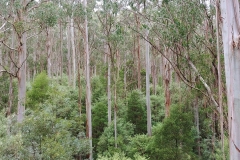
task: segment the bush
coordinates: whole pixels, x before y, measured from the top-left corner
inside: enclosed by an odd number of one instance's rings
[[[141,92],[137,90],[133,90],[135,91],[132,91],[128,98],[127,111],[126,120],[135,125],[134,133],[137,134],[143,134],[147,132],[147,125],[146,127],[147,122],[146,115],[145,100]]]
[[[129,138],[133,135],[133,128],[134,128],[132,124],[124,121],[123,119],[118,119],[117,124],[117,148],[115,148],[115,144],[114,129],[114,125],[113,123],[109,126],[105,128],[103,134],[100,136],[97,148],[97,150],[99,154],[104,156],[113,155],[115,151],[116,152],[124,152],[127,150],[126,148],[129,142]]]
[[[47,76],[45,72],[43,72],[36,76],[36,77],[33,82],[31,87],[30,90],[27,91],[27,101],[26,106],[28,106],[32,109],[37,109],[37,106],[42,103],[47,99],[48,95],[47,93],[49,88],[49,81]]]
[[[193,152],[195,134],[192,114],[190,112],[186,112],[182,106],[172,106],[172,108],[170,116],[164,120],[162,124],[158,124],[153,130],[153,135],[154,135],[151,147],[150,146],[149,151],[152,153],[149,155],[151,159],[156,160],[171,160],[176,159],[181,160],[196,159],[196,155]]]
[[[124,153],[120,152],[120,153],[115,152],[113,155],[114,156],[102,156],[100,155],[97,160],[133,160],[130,158],[126,157]],[[139,155],[140,154],[135,154],[133,159],[136,160],[148,160],[148,159],[144,157]]]

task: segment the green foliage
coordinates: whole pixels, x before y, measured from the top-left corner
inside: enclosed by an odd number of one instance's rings
[[[88,140],[81,135],[85,135],[80,131],[76,136],[72,131],[71,133],[72,128],[75,128],[74,124],[74,120],[69,120],[58,118],[54,114],[53,112],[49,112],[49,110],[44,110],[40,112],[32,112],[29,116],[25,118],[24,122],[21,128],[22,133],[23,145],[26,150],[27,154],[26,153],[25,158],[29,157],[37,158],[33,156],[39,155],[38,156],[44,159],[73,159],[73,156],[80,153],[84,154],[88,153],[89,146]]]
[[[92,120],[93,140],[93,144],[94,150],[96,150],[98,142],[99,142],[99,138],[102,134],[104,132],[104,128],[106,127],[108,122],[107,115],[107,99],[108,98],[104,97],[100,99],[99,102],[95,103],[92,109]]]
[[[151,95],[150,97],[151,107],[152,121],[152,125],[154,125],[158,123],[158,122],[162,122],[165,116],[165,101],[164,92],[162,87],[157,86],[157,94],[155,95]]]
[[[104,156],[98,155],[100,156],[96,159],[99,160],[132,160],[131,158],[126,157],[126,155],[124,153],[120,152],[121,153],[116,152],[112,155],[114,156]],[[148,160],[148,159],[144,157],[139,155],[140,154],[135,154],[133,160],[144,160]]]
[[[97,148],[98,153],[101,155],[105,156],[109,156],[114,154],[114,152],[118,152],[122,151],[125,152],[127,147],[128,142],[129,144],[129,139],[133,134],[133,128],[134,128],[132,124],[124,121],[123,119],[118,119],[117,124],[117,146],[119,147],[115,148],[114,131],[114,125],[113,123],[109,126],[105,128],[103,134],[100,136]]]
[[[16,21],[18,22],[14,22],[13,27],[14,25],[15,30],[17,33],[17,34],[21,35],[24,31],[24,22],[22,21]]]
[[[146,135],[135,135],[135,136],[130,138],[129,141],[129,145],[128,143],[127,150],[128,156],[132,158],[137,154],[142,156],[146,156],[150,154],[149,153],[148,148],[152,139],[153,138]]]
[[[47,2],[49,3],[43,3],[39,8],[38,7],[34,16],[37,18],[39,23],[42,28],[51,27],[55,26],[59,17],[58,18],[58,13],[60,10],[57,6],[57,5],[52,2]]]
[[[43,72],[36,76],[36,77],[33,82],[31,87],[30,90],[27,91],[27,106],[28,106],[33,109],[37,109],[36,107],[40,104],[44,102],[48,97],[49,81],[47,76],[45,72]]]
[[[4,75],[0,76],[0,111],[2,111],[6,112],[7,109],[9,105],[9,89],[10,83],[9,85],[10,79],[10,78],[8,74],[2,74]],[[12,103],[12,107],[13,107],[11,112],[15,112],[16,111],[17,99],[17,81],[13,79],[12,82],[13,96]]]
[[[137,90],[135,90],[131,92],[128,98],[127,108],[126,119],[126,120],[135,125],[134,133],[137,134],[139,134],[146,133],[147,129],[146,124],[147,124],[146,117],[145,100],[141,92]]]
[[[171,109],[170,117],[166,118],[163,123],[156,126],[153,131],[153,135],[154,135],[151,148],[150,151],[151,151],[150,158],[158,160],[158,159],[165,160],[180,159],[178,160],[196,159],[196,155],[192,152],[192,150],[194,146],[194,136],[195,138],[193,127],[192,117],[191,113],[187,112],[182,106],[172,106],[172,111]]]
[[[37,76],[32,86],[32,90],[29,91],[31,99],[38,107],[38,110],[27,110],[25,116],[24,122],[17,126],[15,118],[11,119],[7,119],[3,117],[0,117],[0,122],[1,126],[0,133],[0,159],[47,159],[59,160],[60,159],[74,159],[75,156],[88,154],[89,150],[89,141],[86,139],[84,134],[85,130],[83,125],[85,120],[84,113],[80,118],[79,113],[79,109],[77,106],[77,90],[71,90],[68,86],[60,85],[53,79],[50,84],[47,79],[45,73],[42,73]],[[32,96],[33,93],[41,95],[39,96]],[[48,95],[47,99],[39,97],[44,97]],[[48,89],[43,89],[46,85]],[[37,90],[40,88],[43,90]],[[9,132],[5,131],[9,130]]]
[[[0,159],[8,160],[12,160],[23,159],[22,151],[23,147],[22,145],[23,143],[22,136],[20,133],[16,133],[15,130],[17,126],[14,120],[16,118],[13,116],[9,116],[11,117],[6,118],[2,112],[0,114],[0,126],[1,124],[0,131]],[[14,121],[13,123],[10,121]]]
[[[104,96],[105,96],[106,88],[104,87],[106,87],[103,82],[103,81],[100,76],[96,76],[91,79],[92,97],[92,103],[100,102],[99,101],[99,99]]]

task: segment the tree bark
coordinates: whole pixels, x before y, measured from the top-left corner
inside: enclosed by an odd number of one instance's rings
[[[230,158],[230,160],[236,160],[240,159],[240,138],[239,140],[240,134],[240,115],[239,117],[240,110],[240,51],[239,47],[240,45],[239,36],[240,32],[239,17],[239,1],[235,0],[221,0],[221,7],[222,33],[224,53],[225,72],[226,76],[227,95],[228,101],[228,112],[229,134]]]
[[[198,103],[198,99],[196,96],[196,100],[194,102],[194,114],[195,124],[197,132],[197,137],[198,135],[197,139],[197,143],[198,155],[201,156],[201,152],[200,141],[200,137],[198,136],[200,136],[199,121],[199,108]]]
[[[219,39],[219,6],[220,8],[219,4],[219,0],[216,0],[216,6],[215,4],[216,12],[216,29],[217,45],[217,53],[218,69],[218,90],[219,102],[218,100],[220,115],[220,124],[221,140],[221,144],[222,154],[223,160],[225,160],[224,142],[224,134],[223,121],[224,121],[223,117],[223,113],[222,96],[222,82],[221,77],[222,79],[221,64],[220,54]]]
[[[137,51],[136,49],[137,53],[137,60],[138,66],[137,66],[138,82],[138,89],[141,90],[141,64],[140,49],[140,35],[141,34],[137,33]],[[135,15],[137,26],[137,32],[141,31],[140,30],[140,19],[137,13],[135,13]],[[140,10],[140,3],[139,1],[137,5],[138,11]]]
[[[119,72],[120,62],[120,58],[119,51],[117,51],[116,56],[116,61],[117,65],[116,72],[114,75],[115,86],[114,87],[114,127],[115,143],[115,148],[117,148],[117,109],[118,111],[117,104],[117,84],[119,77]]]
[[[75,45],[74,38],[75,40],[74,31],[74,21],[72,17],[71,19],[71,38],[72,52],[72,63],[73,61],[72,65],[73,64],[72,68],[73,74],[72,72],[73,76],[73,87],[75,90],[76,86],[76,62],[75,58],[76,60],[75,51]]]
[[[24,117],[25,107],[26,89],[26,54],[27,50],[26,45],[26,32],[25,32],[21,34],[23,35],[19,35],[18,40],[19,41],[18,48],[18,62],[19,70],[17,75],[18,77],[18,109],[17,120],[20,124],[23,121]]]
[[[107,91],[108,95],[108,125],[112,124],[111,123],[111,59],[110,55],[111,56],[109,52],[108,46],[109,45],[105,44],[105,55],[108,55],[108,71],[107,75],[108,79]]]
[[[9,79],[10,77],[9,82],[9,96],[8,103],[7,116],[10,116],[11,115],[13,100],[13,77],[12,75],[8,75],[10,76]],[[10,65],[10,71],[12,74],[14,66],[12,61],[14,56],[14,52],[15,51],[11,50],[9,56],[11,57],[10,60],[11,58]],[[14,48],[15,38],[14,32],[12,32],[12,39],[11,48]]]
[[[85,45],[86,63],[86,107],[87,125],[86,129],[87,131],[87,137],[89,138],[90,148],[89,159],[92,160],[93,157],[92,152],[92,126],[91,109],[91,92],[90,75],[90,57],[88,41],[88,21],[87,14],[85,15],[85,20],[84,24],[85,28],[85,37],[84,35],[85,41]],[[87,0],[83,0],[84,10],[86,14],[87,12]]]
[[[164,58],[164,77],[163,75],[164,79],[165,95],[165,117],[168,117],[170,114],[171,97],[170,92],[170,82],[171,78],[170,65],[168,61]],[[166,49],[165,52],[165,56],[169,58],[170,60],[170,53],[168,49]]]
[[[67,42],[67,61],[68,67],[67,65],[68,71],[68,81],[69,87],[71,84],[71,75],[72,77],[71,70],[71,47],[70,38],[71,40],[70,33],[70,27],[68,23],[66,32]]]
[[[149,80],[150,81],[149,79],[150,75],[150,63],[149,65],[150,61],[149,50],[149,44],[147,40],[145,43],[146,51],[145,50],[146,61],[146,98],[147,114],[147,130],[148,136],[151,136],[152,135],[152,131],[151,129],[152,125],[151,120],[151,114],[150,97],[150,87],[149,82],[150,84]],[[148,41],[148,38],[149,30],[146,30],[146,38]]]
[[[59,24],[60,34],[60,54],[59,52],[60,56],[59,67],[60,72],[60,76],[62,79],[63,69],[63,53],[62,55],[63,47],[63,40],[62,27],[62,23],[60,20]]]
[[[46,30],[46,44],[47,58],[47,71],[48,77],[51,77],[51,66],[52,68],[51,59],[51,40],[50,33],[51,35],[50,30],[50,28],[47,27]]]

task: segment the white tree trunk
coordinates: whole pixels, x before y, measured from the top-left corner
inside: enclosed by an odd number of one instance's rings
[[[66,32],[67,42],[67,61],[68,67],[67,65],[68,71],[68,83],[70,87],[71,84],[71,47],[70,38],[71,40],[70,35],[70,28],[68,23]]]
[[[87,80],[86,87],[86,107],[87,125],[87,137],[89,138],[90,148],[89,159],[92,160],[93,156],[92,155],[92,126],[91,109],[91,92],[90,75],[90,56],[88,42],[88,22],[87,15],[85,15],[85,24],[84,22],[85,30],[85,37],[84,35],[85,40],[85,44],[86,62],[86,82]],[[85,13],[87,13],[87,1],[85,0],[83,2]]]
[[[151,126],[152,128],[151,118],[151,114],[150,97],[150,87],[149,82],[150,84],[149,80],[150,70],[150,63],[149,65],[150,61],[149,50],[149,45],[148,41],[145,42],[146,51],[145,49],[146,63],[146,98],[147,114],[147,132],[150,137],[152,135]],[[146,30],[146,39],[147,41],[148,39],[149,30]]]
[[[108,75],[107,73],[108,79],[107,91],[108,93],[108,125],[112,124],[111,123],[111,59],[109,51],[108,46],[109,45],[105,44],[105,55],[108,55]]]
[[[18,65],[20,68],[18,74],[18,108],[17,121],[21,123],[22,122],[24,118],[25,106],[26,88],[26,54],[27,50],[26,45],[26,32],[24,32],[19,40],[18,52],[18,56],[19,62],[18,60]]]
[[[228,105],[229,138],[230,152],[230,160],[240,160],[240,155],[240,117],[239,115],[240,111],[240,48],[239,50],[240,43],[239,36],[240,32],[239,17],[239,1],[235,0],[221,0],[221,18],[223,22],[222,25],[222,32],[224,52],[225,72],[226,78]]]
[[[75,40],[74,31],[74,21],[72,17],[71,19],[71,38],[72,52],[72,60],[73,64],[72,62],[73,66],[72,65],[73,70],[72,68],[73,74],[72,72],[73,76],[73,87],[75,90],[76,86],[76,60],[75,51],[75,47],[74,38]]]
[[[59,54],[60,54],[59,69],[61,78],[62,78],[63,70],[63,52],[62,54],[63,48],[63,40],[62,27],[62,23],[60,20],[59,24],[60,34],[60,50]]]

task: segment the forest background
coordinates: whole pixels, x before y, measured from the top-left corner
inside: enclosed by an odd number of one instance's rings
[[[239,146],[240,125],[239,110],[240,104],[239,43],[239,2],[235,0],[214,0],[135,0],[101,0],[97,1],[89,0],[0,0],[0,120],[0,159],[49,159],[53,160],[82,159],[147,160],[177,160],[195,159],[210,160],[240,159]]]

